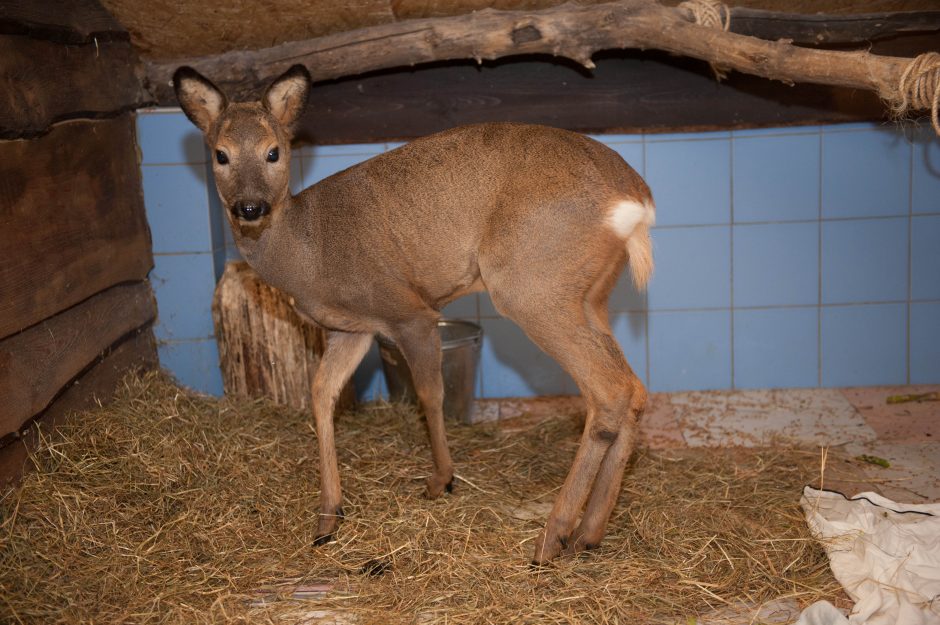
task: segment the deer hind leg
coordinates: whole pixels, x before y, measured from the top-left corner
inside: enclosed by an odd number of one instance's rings
[[[636,379],[628,411],[622,423],[618,437],[608,450],[597,474],[581,520],[566,548],[566,553],[574,553],[587,549],[592,549],[598,545],[606,532],[606,527],[613,509],[617,501],[623,476],[628,462],[634,448],[638,420],[646,404],[647,394],[639,379]]]
[[[609,449],[618,442],[631,404],[635,378],[612,334],[594,326],[594,320],[589,321],[581,301],[564,303],[541,298],[528,301],[524,306],[514,307],[491,290],[497,308],[518,323],[535,343],[558,362],[576,381],[589,406],[588,416],[575,458],[541,535],[537,538],[533,563],[540,564],[552,559],[570,546],[576,524]],[[619,445],[631,445],[629,440]]]
[[[443,384],[441,366],[441,346],[436,314],[419,318],[397,329],[393,338],[409,366],[417,395],[426,417],[432,453],[433,468],[432,473],[427,482],[427,496],[432,499],[439,497],[445,490],[449,492],[452,488],[453,466],[448,446],[444,427],[442,407],[443,401]]]
[[[330,541],[343,515],[341,492],[334,435],[334,410],[340,392],[370,347],[373,336],[369,334],[330,332],[327,337],[326,348],[315,374],[312,386],[312,401],[317,433],[320,458],[320,476],[321,488],[319,521],[315,544],[319,546]]]
[[[604,536],[609,518],[618,498],[623,475],[634,448],[638,420],[647,403],[647,392],[641,381],[631,370],[630,379],[633,387],[628,411],[624,416],[618,436],[607,452],[598,472],[580,522],[565,552],[572,553],[596,547]],[[588,293],[585,300],[585,310],[590,324],[601,331],[611,335],[608,318],[608,299],[622,268],[622,264],[614,264],[610,273],[602,278]]]

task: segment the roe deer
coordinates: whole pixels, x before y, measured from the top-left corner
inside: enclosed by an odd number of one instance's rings
[[[615,151],[580,134],[546,127],[511,123],[488,123],[457,128],[415,140],[327,178],[292,197],[288,185],[292,127],[304,109],[311,82],[307,69],[296,65],[269,86],[260,102],[232,103],[211,82],[190,68],[179,68],[173,79],[178,100],[189,119],[202,131],[213,156],[216,185],[239,251],[264,281],[290,295],[299,314],[329,330],[326,349],[312,384],[312,403],[319,443],[321,488],[317,545],[330,540],[343,514],[332,415],[338,395],[378,333],[395,340],[408,363],[429,430],[433,467],[426,491],[432,499],[451,489],[453,470],[442,418],[441,352],[437,324],[443,306],[462,295],[487,289],[498,312],[514,321],[576,380],[589,410],[577,454],[534,550],[533,564],[596,546],[603,537],[634,442],[637,420],[647,401],[647,392],[626,361],[609,325],[607,299],[628,259],[635,284],[644,288],[653,269],[649,228],[655,215],[648,185]]]

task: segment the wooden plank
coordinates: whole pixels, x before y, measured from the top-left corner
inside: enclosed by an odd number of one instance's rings
[[[0,449],[0,488],[18,479],[25,467],[29,449],[34,449],[37,439],[36,425],[42,426],[44,434],[49,434],[54,427],[76,411],[91,409],[100,403],[105,405],[112,398],[122,379],[133,369],[150,370],[159,366],[152,331],[149,323],[115,345],[92,367],[70,385],[30,426],[20,437]]]
[[[18,138],[36,136],[46,131],[52,123],[68,119],[110,117],[146,104],[149,99],[135,73],[136,55],[128,41],[105,41],[75,45],[67,45],[19,36],[0,35],[0,108],[0,138]]]
[[[114,286],[69,309],[0,342],[0,397],[4,398],[0,410],[0,438],[18,430],[26,421],[44,409],[60,391],[122,337],[154,319],[156,315],[156,306],[148,281]]]
[[[128,114],[112,120],[61,124],[39,139],[0,142],[0,247],[4,256],[0,268],[0,338],[11,335],[116,284],[144,279],[152,265],[150,237],[142,200],[133,115]]]
[[[858,43],[865,43],[884,38],[893,38],[910,33],[935,32],[940,30],[940,11],[910,11],[838,15],[828,14],[792,14],[736,7],[731,10],[730,31],[769,40],[785,39],[804,45],[826,45]]]
[[[478,67],[473,63],[450,63],[410,70],[394,70],[317,84],[312,91],[306,114],[299,126],[300,139],[317,143],[354,143],[412,138],[461,124],[489,121],[515,121],[546,124],[586,132],[651,132],[826,123],[883,119],[884,107],[874,94],[847,89],[807,84],[792,86],[735,73],[722,83],[717,83],[706,63],[652,52],[614,51],[596,57],[596,69],[589,74],[571,63],[547,60],[543,57],[508,60]]]
[[[116,19],[95,0],[69,0],[65,2],[58,0],[0,0],[0,34],[16,34],[74,44],[91,42],[97,38],[98,42],[120,40],[129,41],[129,35]]]

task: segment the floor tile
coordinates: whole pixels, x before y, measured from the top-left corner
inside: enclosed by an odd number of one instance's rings
[[[867,387],[843,389],[843,393],[848,400],[865,419],[868,424],[875,432],[879,441],[905,443],[934,441],[940,443],[940,401],[911,401],[893,404],[888,403],[887,399],[892,396],[934,393],[940,399],[940,385],[905,385],[907,386]]]
[[[695,392],[671,394],[669,398],[675,410],[685,441],[691,446],[736,446],[755,447],[782,441],[792,444],[838,445],[853,441],[860,442],[874,440],[876,435],[845,397],[837,390],[825,389],[782,389],[780,390]]]
[[[849,444],[845,451],[853,456],[867,455],[888,461],[890,466],[884,467],[866,462],[864,470],[869,479],[866,490],[871,490],[900,503],[920,503],[940,501],[940,442],[914,442],[910,443],[873,441],[865,444]]]
[[[671,449],[685,447],[686,445],[674,408],[667,394],[652,393],[646,411],[640,416],[639,427],[638,446],[653,449]]]

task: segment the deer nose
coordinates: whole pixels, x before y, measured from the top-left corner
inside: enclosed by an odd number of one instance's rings
[[[264,201],[237,201],[233,207],[233,213],[238,218],[247,221],[252,221],[256,220],[270,212],[270,205]]]

